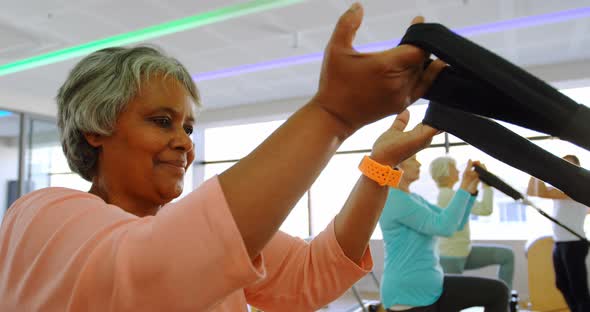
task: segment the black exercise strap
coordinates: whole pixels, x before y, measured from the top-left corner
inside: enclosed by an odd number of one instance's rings
[[[544,82],[493,53],[458,35],[440,24],[415,24],[408,29],[400,44],[412,44],[432,53],[445,62],[450,65],[441,72],[424,98],[471,113],[505,121],[567,140],[590,151],[590,108],[577,103]]]
[[[431,101],[425,115],[423,122],[436,128],[444,130],[458,137],[491,156],[509,165],[547,182],[561,190],[573,199],[590,207],[590,172],[550,153],[490,119],[461,111],[454,108]]]
[[[520,200],[523,204],[528,204],[543,216],[569,232],[588,244],[590,244],[590,241],[587,240],[584,235],[578,233],[569,227],[565,225],[558,220],[552,217],[532,203],[526,199],[524,195],[523,195],[515,189],[495,175],[488,171],[482,167],[476,164],[474,165],[474,169],[478,174],[481,181],[499,190],[505,194],[518,201]]]

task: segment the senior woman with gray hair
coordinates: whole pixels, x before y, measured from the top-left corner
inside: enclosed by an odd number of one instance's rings
[[[469,222],[467,222],[462,230],[456,232],[450,237],[444,237],[439,240],[440,262],[445,273],[461,274],[465,270],[476,269],[487,266],[494,265],[499,265],[498,277],[511,289],[512,285],[514,270],[514,255],[511,248],[499,245],[483,244],[472,244],[471,242]],[[453,186],[459,181],[459,173],[457,169],[455,160],[450,157],[440,157],[433,160],[430,166],[430,174],[437,185],[439,189],[437,204],[440,207],[446,208],[455,193]],[[493,211],[493,192],[492,188],[483,182],[483,197],[481,201],[476,201],[473,206],[470,214],[481,216],[489,216]]]
[[[370,158],[384,165],[395,165],[428,144],[436,129],[421,125],[408,132],[403,132],[409,117],[404,108],[424,93],[444,64],[437,62],[423,70],[426,54],[418,48],[404,45],[378,53],[362,54],[352,49],[352,41],[362,19],[362,7],[355,3],[340,19],[327,46],[318,90],[314,97],[251,153],[225,172],[207,181],[179,201],[169,203],[182,193],[184,173],[194,160],[194,147],[190,137],[195,121],[194,108],[200,101],[197,89],[187,71],[178,61],[148,47],[104,49],[91,54],[77,64],[57,94],[58,117],[64,151],[71,168],[93,184],[88,193],[62,188],[47,188],[25,195],[10,207],[0,229],[0,311],[246,311],[248,303],[266,310],[312,311],[335,299],[371,269],[372,263],[368,243],[385,202],[388,188],[362,174],[344,206],[327,228],[308,244],[277,230],[303,193],[308,189],[344,139],[363,126],[389,115],[402,112],[374,144]]]

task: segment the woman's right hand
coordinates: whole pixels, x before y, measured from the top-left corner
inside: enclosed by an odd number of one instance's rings
[[[432,62],[426,71],[422,69],[427,56],[422,50],[412,46],[404,45],[379,53],[359,53],[352,48],[352,41],[362,19],[362,8],[358,6],[344,13],[336,26],[325,52],[318,91],[311,101],[296,112],[253,151],[219,176],[219,181],[227,203],[250,257],[254,259],[275,234],[291,210],[316,179],[344,139],[364,125],[389,115],[403,111],[406,106],[426,92],[437,74],[445,65],[441,62]],[[391,161],[407,157],[407,153],[422,146],[434,130],[424,126],[405,136],[406,145],[393,144],[401,149],[384,155],[393,155]],[[422,22],[422,18],[415,18],[414,23]]]
[[[439,72],[444,68],[445,64],[439,60],[434,61],[424,71],[423,66],[429,55],[417,47],[409,45],[403,45],[384,51],[372,53],[359,53],[352,46],[356,31],[360,27],[363,16],[363,9],[360,4],[356,3],[340,17],[325,51],[321,72],[318,91],[312,100],[312,104],[318,105],[333,115],[347,126],[350,130],[354,131],[365,125],[390,115],[399,113],[426,92]],[[421,17],[415,17],[411,24],[421,23],[425,20]]]
[[[472,194],[476,194],[479,181],[479,177],[478,173],[474,169],[474,165],[477,164],[479,165],[479,161],[472,162],[470,159],[463,173],[460,189],[462,189]]]

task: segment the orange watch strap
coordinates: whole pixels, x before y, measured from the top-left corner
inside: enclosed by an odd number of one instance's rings
[[[403,174],[403,171],[399,169],[395,169],[390,166],[381,164],[375,161],[368,156],[365,155],[362,160],[359,166],[360,171],[366,176],[372,180],[376,182],[381,186],[386,186],[397,187],[400,181]]]

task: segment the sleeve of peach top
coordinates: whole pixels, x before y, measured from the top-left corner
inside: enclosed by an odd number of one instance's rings
[[[29,283],[27,287],[20,287],[19,301],[40,304],[32,310],[54,307],[74,311],[166,311],[205,310],[232,293],[264,277],[262,256],[251,262],[216,177],[213,178],[178,202],[166,206],[154,217],[138,218],[89,194],[65,189],[46,191],[30,202],[22,201],[19,205],[37,207],[18,216],[8,239],[12,241],[18,238],[18,243],[9,256],[13,259],[22,259],[11,264],[10,275],[25,277],[22,282],[15,279],[13,287]],[[0,287],[11,288],[10,277],[0,277]],[[27,223],[22,231],[13,229]]]
[[[248,303],[263,310],[315,311],[336,299],[356,282],[370,271],[373,265],[370,249],[368,247],[359,266],[345,255],[336,239],[333,220],[325,230],[312,240],[309,244],[302,240],[279,232],[263,250],[266,272],[266,277],[253,285],[246,288],[245,292]]]

